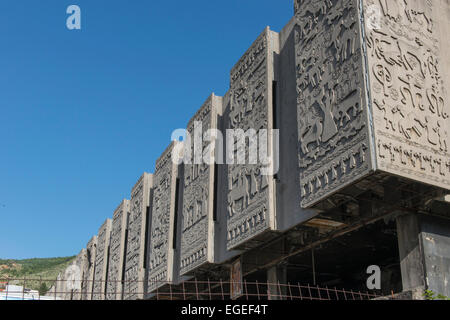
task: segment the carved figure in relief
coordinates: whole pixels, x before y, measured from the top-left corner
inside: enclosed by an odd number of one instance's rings
[[[336,4],[331,7],[328,14],[326,18],[327,20],[327,25],[330,26],[335,24],[335,22],[342,18],[344,14],[345,10],[345,8],[344,1],[338,1]]]
[[[252,112],[255,107],[264,103],[265,97],[265,83],[261,80],[249,86],[247,82],[241,79],[240,82],[239,88],[235,89],[233,95],[233,102],[231,110],[230,115],[231,122],[233,127],[236,127],[244,118],[248,113]]]
[[[184,231],[190,228],[205,217],[207,213],[208,190],[206,190],[202,187],[198,187],[193,195],[191,199],[187,200],[189,204],[188,205],[186,210],[186,214],[184,222]]]
[[[382,88],[382,91],[385,97],[389,97],[389,90],[392,86],[393,79],[392,78],[391,73],[388,68],[382,65],[383,64],[373,65],[373,72],[377,81],[378,81]]]
[[[421,16],[426,20],[427,28],[428,32],[432,33],[433,31],[432,8],[428,1],[418,0],[403,0],[405,7],[405,12],[406,16],[411,23],[413,22],[413,16]]]
[[[318,104],[324,116],[323,119],[323,128],[320,139],[321,142],[326,143],[338,133],[338,129],[334,119],[333,109],[336,103],[336,98],[335,94],[333,90],[326,90],[322,87],[321,94],[315,99],[314,103]]]
[[[400,22],[402,10],[404,12],[409,22],[413,23],[413,18],[418,16],[422,16],[425,21],[427,25],[427,29],[431,34],[433,27],[432,12],[432,8],[427,2],[429,1],[419,0],[379,0],[381,6],[384,14],[387,18],[395,22]]]
[[[300,137],[302,152],[305,154],[310,153],[309,146],[312,143],[316,143],[319,147],[321,139],[321,136],[323,129],[322,119],[317,114],[315,115],[312,113],[308,113],[305,121],[306,127],[303,128]]]
[[[333,21],[333,20],[342,17],[344,10],[344,5],[339,2],[339,9],[338,6],[333,4],[331,0],[311,0],[308,2],[301,3],[302,8],[301,12],[299,9],[300,3],[298,2],[295,3],[296,7],[296,19],[298,27],[299,27],[298,40],[309,39],[318,21],[320,16],[327,16],[327,19],[332,18],[329,22],[330,25]],[[334,12],[330,14],[330,10]]]
[[[403,60],[396,41],[385,33],[380,30],[373,30],[369,35],[368,42],[367,40],[368,47],[372,50],[371,54],[381,60],[382,59],[390,66],[398,65],[399,66],[403,66]]]
[[[398,121],[399,132],[404,135],[407,139],[411,140],[413,138],[411,135],[412,132],[416,133],[417,137],[422,137],[422,134],[418,126],[420,124],[419,123],[414,112],[410,112],[405,116],[403,111],[397,106],[396,111],[400,114],[402,118]]]
[[[356,89],[358,90],[351,91],[349,95],[338,104],[338,109],[342,110],[341,113],[345,113],[345,118],[349,120],[350,121],[357,118],[359,114],[363,113],[363,108],[361,104],[361,98],[360,89]],[[346,125],[346,123],[342,122],[342,118],[340,118],[340,127],[342,127]]]
[[[352,65],[350,61],[346,64],[344,63],[356,54],[358,39],[358,31],[355,27],[358,20],[357,11],[351,1],[338,1],[329,8],[325,17],[316,16],[315,24],[319,23],[320,17],[328,25],[333,24],[331,29],[320,37],[312,37],[308,40],[301,37],[297,39],[297,43],[303,42],[303,48],[299,57],[297,66],[298,70],[297,79],[299,98],[299,103],[305,107],[299,109],[304,110],[301,121],[299,138],[302,151],[305,155],[310,153],[310,145],[314,143],[317,145],[329,143],[343,129],[339,137],[346,138],[354,134],[354,126],[345,128],[349,123],[353,122],[362,110],[360,101],[361,97],[354,94],[360,85],[355,78],[347,74],[351,72]],[[357,132],[361,127],[360,120],[356,120]],[[324,79],[332,79],[336,82],[322,83]],[[301,15],[306,16],[307,10],[301,9]],[[306,156],[316,159],[318,154]]]
[[[298,65],[297,75],[298,80],[298,84],[300,84],[300,88],[303,90],[309,86],[315,87],[321,82],[325,69],[326,62],[324,62],[322,50],[312,46],[309,56],[307,58],[303,58],[301,62]]]
[[[332,37],[332,44],[336,51],[336,60],[339,62],[343,62],[345,61],[356,53],[357,35],[358,33],[355,27],[357,20],[356,10],[352,7],[346,18],[342,19],[340,25],[333,28]]]
[[[425,110],[424,101],[423,88],[416,82],[413,83],[413,76],[407,73],[406,77],[399,77],[399,80],[404,84],[400,86],[400,91],[402,98],[401,102],[406,105],[410,102],[413,108],[417,108],[421,110],[421,111]]]
[[[439,128],[437,122],[432,117],[428,116],[426,116],[423,122],[418,119],[417,120],[427,133],[427,138],[429,143],[435,146],[439,145],[440,138],[439,137]]]
[[[316,20],[311,16],[301,16],[303,17],[296,16],[296,20],[299,31],[297,36],[299,40],[308,39],[313,31],[313,27]]]
[[[249,169],[244,167],[238,172],[235,176],[231,177],[230,186],[231,184],[231,190],[228,196],[228,209],[230,217],[231,217],[247,208],[251,201],[259,192],[265,188],[263,185],[265,181],[258,181],[258,170]]]
[[[242,210],[246,205],[247,199],[249,198],[248,187],[248,181],[245,177],[246,170],[248,169],[244,169],[238,172],[237,176],[231,177],[230,186],[231,184],[231,191],[228,196],[229,216],[231,217]],[[238,209],[237,207],[240,202],[240,206]]]
[[[374,103],[380,111],[382,111],[384,115],[384,119],[386,124],[385,127],[389,130],[396,131],[396,126],[394,117],[390,115],[392,114],[396,114],[398,113],[393,111],[397,109],[397,107],[392,108],[386,104],[384,98],[381,103],[376,99],[374,99]],[[390,109],[388,111],[387,107],[388,108]]]
[[[439,138],[439,142],[440,150],[446,153],[447,153],[448,149],[447,139],[448,135],[448,132],[444,123],[440,120],[438,120],[437,123],[436,133],[438,134]]]
[[[439,117],[443,117],[441,118],[446,119],[450,116],[445,112],[444,106],[445,108],[444,100],[442,96],[440,96],[437,90],[435,85],[433,85],[431,89],[427,89],[427,97],[429,104],[429,109],[431,113],[435,114]]]
[[[329,8],[333,7],[333,3],[329,0],[306,0],[308,1],[301,0],[302,10],[306,16],[307,15],[317,16],[320,15],[326,15]],[[296,12],[299,8],[299,1],[296,1]]]
[[[400,56],[401,58],[402,64],[406,71],[417,71],[420,73],[416,73],[416,77],[426,78],[426,69],[425,58],[423,61],[422,58],[426,56],[426,52],[424,52],[422,47],[423,45],[417,38],[415,45],[412,45],[403,41],[398,40],[396,41],[399,51]]]
[[[396,22],[400,21],[401,6],[397,0],[379,0],[383,13],[387,18]]]
[[[375,30],[370,33],[368,39],[368,47],[372,50],[371,54],[381,60],[382,59],[390,66],[402,66],[404,71],[417,72],[411,77],[425,79],[427,72],[431,74],[432,78],[436,77],[437,70],[435,58],[429,50],[425,50],[423,43],[417,38],[414,45],[390,36],[379,30]]]
[[[430,75],[431,79],[438,81],[440,80],[438,68],[438,63],[437,59],[431,52],[431,50],[427,50],[425,62],[426,69]]]
[[[164,236],[166,232],[167,226],[169,222],[168,219],[169,219],[167,214],[164,214],[163,210],[162,205],[161,206],[162,201],[160,198],[155,195],[155,219],[153,219],[154,225],[152,228],[153,229],[152,236],[152,241],[154,246],[157,246],[164,242],[165,242]]]

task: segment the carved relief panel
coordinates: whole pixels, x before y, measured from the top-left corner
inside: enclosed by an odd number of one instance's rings
[[[80,273],[73,279],[75,281],[74,284],[75,289],[73,290],[72,297],[73,300],[82,300],[82,290],[81,292],[82,286],[83,273],[86,269],[87,259],[87,253],[86,249],[83,248],[79,254],[78,254],[74,263],[75,267],[76,265]]]
[[[444,13],[449,11],[449,5],[437,0],[364,0],[364,11],[368,66],[375,133],[375,140],[378,169],[428,184],[450,189],[450,155],[449,151],[450,111],[448,100],[449,44],[443,37],[448,37],[449,28],[448,17]]]
[[[172,153],[173,145],[171,145],[163,154],[156,163],[154,178],[150,240],[148,271],[148,292],[152,292],[163,285],[169,280],[171,275],[169,271],[171,267],[172,260],[170,256],[172,253],[170,246],[171,242],[171,215],[174,209],[175,188],[176,176],[177,174],[172,161]]]
[[[145,247],[147,243],[147,239],[145,239],[145,228],[147,224],[147,209],[150,205],[150,189],[152,185],[152,175],[144,173],[133,188],[131,192],[131,199],[129,203],[129,208],[130,212],[128,220],[128,235],[126,249],[125,276],[123,291],[124,300],[129,300],[142,299],[144,292],[144,278],[145,274],[144,265],[144,257]]]
[[[110,244],[110,252],[108,266],[108,278],[106,300],[120,300],[122,291],[122,281],[124,257],[125,239],[125,233],[127,226],[127,220],[129,208],[129,201],[125,199],[115,211],[113,216],[111,233]]]
[[[214,165],[203,160],[198,163],[194,161],[190,164],[185,164],[184,169],[184,179],[183,202],[180,258],[180,274],[183,275],[191,271],[201,265],[207,262],[211,262],[208,257],[208,247],[214,245],[214,229],[210,227],[214,209],[212,206],[214,194]],[[212,95],[205,103],[189,123],[187,130],[192,140],[190,146],[186,145],[184,146],[191,149],[190,154],[194,160],[196,154],[200,156],[204,159],[215,152],[215,144],[209,140],[205,139],[198,140],[199,136],[210,137],[208,133],[210,129],[217,129],[217,110],[222,98]]]
[[[82,291],[82,300],[92,300],[92,294],[94,275],[96,255],[97,241],[97,236],[94,236],[88,243],[86,249],[86,262],[84,266],[83,272]]]
[[[237,130],[242,129],[246,134],[253,130],[257,134],[264,130],[273,129],[272,84],[274,80],[274,55],[278,50],[279,44],[278,35],[267,28],[259,37],[231,71],[231,82],[230,86],[231,102],[227,128]],[[273,214],[274,201],[273,190],[273,177],[262,174],[263,165],[261,161],[256,164],[250,164],[249,149],[246,142],[246,151],[234,149],[234,153],[245,152],[246,164],[239,164],[235,162],[228,166],[229,187],[227,204],[228,208],[227,221],[227,249],[233,249],[250,239],[270,229],[273,222],[271,218]]]
[[[298,129],[299,139],[299,157],[301,192],[301,204],[303,208],[311,207],[318,202],[370,173],[373,169],[370,151],[371,147],[369,116],[366,106],[366,87],[364,79],[364,64],[360,25],[359,0],[296,0],[295,4],[296,16],[295,49],[296,53]]]
[[[99,230],[97,244],[97,249],[95,263],[94,283],[93,292],[93,300],[105,300],[105,294],[107,270],[107,265],[108,251],[110,239],[111,227],[112,222],[111,219],[107,219],[106,221]]]

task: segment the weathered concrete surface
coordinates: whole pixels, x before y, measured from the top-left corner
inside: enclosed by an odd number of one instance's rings
[[[297,21],[293,18],[279,34],[266,29],[231,71],[231,88],[223,100],[224,115],[221,119],[223,133],[227,129],[257,130],[266,129],[275,129],[279,135],[278,140],[274,133],[269,141],[274,169],[273,175],[263,175],[261,171],[261,158],[259,165],[240,164],[227,165],[228,181],[224,181],[220,173],[218,179],[219,189],[228,188],[227,212],[221,212],[219,203],[218,217],[225,214],[227,221],[227,249],[244,249],[269,239],[278,233],[288,230],[314,217],[318,212],[311,210],[305,210],[301,206],[300,168],[298,164],[299,138],[297,106],[295,26]],[[263,216],[255,214],[263,207]],[[218,200],[223,201],[219,195]]]
[[[222,98],[212,94],[189,123],[187,128],[191,141],[185,141],[184,148],[187,162],[184,166],[184,173],[182,189],[183,193],[181,223],[180,274],[184,275],[206,264],[215,262],[215,255],[216,219],[214,215],[216,199],[215,181],[217,168],[214,164],[216,160],[217,142],[213,137],[213,130],[217,130],[218,118],[218,112],[222,112]]]
[[[86,249],[86,263],[83,268],[82,295],[82,300],[92,300],[93,284],[95,268],[96,255],[97,249],[97,244],[98,240],[96,235],[88,243]]]
[[[401,300],[405,301],[416,300],[425,300],[424,294],[425,290],[424,288],[417,288],[417,289],[406,291],[396,294],[388,296],[377,298],[372,300],[381,301],[388,301]]]
[[[367,52],[367,71],[369,78],[371,100],[369,106],[372,110],[376,151],[377,169],[393,174],[435,186],[450,189],[450,155],[449,151],[450,107],[448,103],[448,88],[450,84],[450,63],[448,57],[450,46],[448,31],[450,27],[450,3],[445,0],[430,1],[416,0],[364,0],[364,12]]]
[[[419,237],[420,233],[420,227],[417,215],[407,215],[397,218],[397,230],[399,245],[400,258],[402,275],[403,291],[407,291],[419,287],[425,287],[424,269],[422,253],[420,249]]]
[[[152,211],[148,268],[148,283],[147,292],[151,293],[167,283],[176,280],[175,269],[179,269],[176,261],[174,241],[174,233],[178,229],[175,225],[175,215],[176,195],[178,172],[178,165],[172,161],[173,157],[172,151],[176,143],[172,143],[157,161],[154,176],[154,186],[152,204]]]
[[[123,292],[123,296],[125,300],[143,299],[144,295],[145,275],[145,256],[147,241],[146,236],[150,212],[149,209],[151,205],[150,192],[153,185],[153,175],[144,173],[133,188],[131,192],[130,209],[130,214],[128,224],[128,232],[125,273],[125,279]]]
[[[64,275],[63,273],[59,273],[55,284],[56,292],[56,297],[63,299],[65,298],[66,288],[66,284],[64,280]]]
[[[417,288],[426,288],[436,293],[446,296],[450,296],[450,285],[448,279],[450,279],[450,220],[416,214],[410,214],[397,218],[397,230],[398,234],[401,266],[403,287],[403,291],[413,290]]]
[[[330,0],[326,1],[296,0],[296,50],[298,105],[299,154],[300,176],[303,208],[311,207],[335,193],[374,172],[388,173],[449,190],[450,186],[450,159],[449,148],[450,108],[447,102],[449,75],[449,41],[446,32],[449,28],[449,1],[395,0]]]
[[[286,286],[281,286],[287,283],[287,268],[286,264],[281,264],[272,267],[267,270],[267,282],[274,285],[268,285],[268,294],[269,300],[286,300],[287,290]]]
[[[295,36],[298,123],[300,180],[301,186],[301,205],[305,208],[310,207],[337,191],[370,174],[376,167],[370,152],[373,150],[369,120],[370,111],[367,107],[366,94],[367,90],[364,75],[364,53],[359,16],[359,0],[300,1],[296,0],[296,32]]]
[[[427,277],[426,282],[427,287],[437,294],[441,294],[450,298],[450,286],[449,282],[450,276],[450,220],[437,219],[428,217],[422,219],[422,239],[421,239],[423,248],[425,265],[425,269]]]
[[[53,297],[55,298],[56,288],[56,281],[55,284],[51,286],[49,290],[47,291],[46,296]]]
[[[242,150],[235,136],[236,148],[229,140],[226,144],[233,145],[234,150],[245,155],[245,164],[238,163],[238,157],[231,161],[230,156],[236,152],[227,152],[227,163],[233,163],[228,166],[229,189],[227,203],[228,208],[227,221],[227,248],[230,250],[238,247],[249,240],[275,228],[275,185],[274,176],[269,174],[263,175],[262,171],[276,165],[273,158],[274,150],[272,131],[274,124],[272,95],[274,76],[274,55],[279,49],[279,43],[278,34],[266,28],[231,71],[230,80],[230,107],[227,113],[226,125],[227,129],[242,130],[249,136],[261,133],[261,130],[268,130],[267,141],[259,140],[259,147],[266,143],[267,156],[270,162],[266,165],[259,159],[258,164],[250,164],[249,158],[251,153],[257,152],[250,146]],[[256,150],[262,151],[260,147]]]
[[[109,248],[111,232],[112,223],[112,219],[107,219],[104,224],[100,228],[98,234],[97,243],[97,247],[95,263],[94,283],[93,290],[93,300],[105,300],[106,285],[108,266],[107,267],[108,262]]]
[[[296,74],[297,76],[295,37],[296,33],[296,19],[292,18],[286,26],[279,32],[280,48],[280,53],[275,55],[275,77],[276,83],[274,100],[276,117],[275,126],[279,131],[279,168],[276,178],[276,230],[281,231],[285,231],[304,222],[309,220],[315,216],[318,212],[311,210],[303,209],[301,205],[301,197],[300,168],[298,164],[299,144],[299,138],[297,114],[297,95]]]
[[[72,282],[73,293],[72,294],[72,300],[82,300],[82,285],[83,273],[85,269],[86,271],[87,259],[87,251],[84,247],[76,258],[72,265],[73,265],[77,268],[77,272],[73,275],[71,280]]]
[[[217,184],[217,200],[215,208],[215,220],[214,259],[216,264],[220,264],[228,262],[240,254],[241,251],[228,249],[228,216],[229,218],[228,196],[230,189],[229,169],[225,157],[227,151],[226,140],[226,134],[222,147],[217,143],[217,158],[219,161],[215,169],[217,174],[215,183]],[[222,110],[218,110],[218,115],[219,117],[217,125],[220,132],[225,133],[228,127],[229,117],[231,106],[231,93],[229,90],[222,99]]]
[[[110,250],[108,266],[108,276],[106,300],[122,300],[124,273],[125,252],[126,240],[126,233],[129,211],[129,200],[123,200],[119,206],[115,211],[113,215],[110,245]]]

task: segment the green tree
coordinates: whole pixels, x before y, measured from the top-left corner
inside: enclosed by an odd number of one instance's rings
[[[46,283],[44,281],[40,286],[38,292],[39,290],[39,294],[42,296],[43,296],[48,292],[48,288]]]

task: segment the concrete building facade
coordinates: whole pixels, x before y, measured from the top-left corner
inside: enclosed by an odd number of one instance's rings
[[[450,202],[450,155],[449,151],[450,109],[448,102],[450,79],[450,38],[445,34],[450,27],[450,5],[448,1],[402,0],[295,0],[293,17],[279,33],[266,28],[230,72],[230,89],[222,98],[212,94],[187,125],[191,141],[173,142],[157,161],[154,175],[144,174],[131,192],[128,221],[121,217],[120,243],[126,245],[117,251],[116,224],[112,225],[114,240],[110,242],[111,222],[100,229],[95,253],[90,242],[87,249],[87,261],[96,260],[94,272],[90,261],[83,266],[82,298],[104,299],[105,288],[98,280],[120,277],[119,269],[111,264],[111,252],[124,270],[123,294],[116,299],[150,299],[168,284],[181,285],[190,279],[230,279],[230,265],[239,258],[244,279],[266,282],[302,282],[326,286],[335,285],[366,289],[367,266],[378,265],[383,273],[381,294],[429,289],[450,297],[450,287],[446,281],[450,272]],[[252,146],[246,140],[257,134],[258,147],[266,152],[259,156],[256,164],[250,161]],[[225,135],[226,129],[246,134],[242,145],[234,135]],[[269,285],[270,296],[277,297],[283,289]],[[245,164],[230,161],[229,155],[244,156]],[[210,133],[217,129],[223,134],[222,140]],[[94,289],[88,285],[95,273]],[[109,269],[105,268],[110,250]]]

